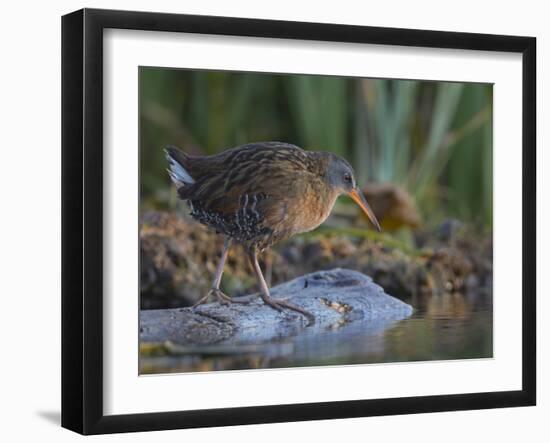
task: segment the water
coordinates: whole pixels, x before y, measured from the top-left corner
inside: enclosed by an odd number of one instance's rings
[[[359,364],[391,362],[486,358],[492,357],[493,339],[492,300],[490,296],[472,294],[466,295],[456,294],[434,295],[416,300],[405,300],[415,307],[414,315],[401,321],[384,320],[343,323],[338,323],[322,330],[306,328],[296,336],[259,343],[234,343],[198,348],[183,355],[140,358],[140,373],[163,373],[272,368]]]

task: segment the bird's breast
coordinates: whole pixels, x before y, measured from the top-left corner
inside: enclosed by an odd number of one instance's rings
[[[316,228],[326,220],[330,213],[334,205],[337,196],[334,194],[321,194],[312,192],[307,194],[302,198],[295,201],[290,204],[288,209],[288,213],[285,218],[291,225],[292,234],[307,232]]]

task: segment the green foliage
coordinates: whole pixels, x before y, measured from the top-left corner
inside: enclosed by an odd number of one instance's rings
[[[449,216],[489,225],[492,221],[492,85],[483,84],[311,76],[176,70],[152,68],[140,68],[140,139],[142,196],[151,206],[169,204],[170,196],[162,148],[167,144],[175,144],[192,153],[211,154],[226,148],[253,141],[272,140],[288,141],[308,149],[329,150],[344,156],[353,163],[360,181],[391,181],[401,185],[415,197],[425,220],[433,222]]]
[[[348,127],[347,116],[347,104],[348,98],[346,91],[349,86],[349,82],[340,78],[331,77],[299,76],[289,76],[286,81],[290,115],[293,119],[294,127],[296,134],[304,146],[313,147],[319,150],[329,150],[344,156],[348,154],[346,150],[347,144],[347,131]]]

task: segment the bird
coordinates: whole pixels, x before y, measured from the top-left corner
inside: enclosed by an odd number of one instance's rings
[[[222,304],[248,302],[225,295],[220,289],[224,266],[230,247],[234,244],[240,244],[247,255],[260,287],[260,296],[265,304],[278,311],[291,310],[303,315],[308,319],[308,325],[315,323],[315,318],[310,312],[283,299],[272,298],[258,261],[258,256],[272,246],[297,234],[313,230],[327,219],[338,197],[343,194],[350,196],[361,208],[377,230],[381,230],[377,219],[356,182],[354,170],[347,160],[331,152],[306,150],[289,143],[272,141],[250,143],[207,156],[190,155],[170,144],[164,149],[168,165],[167,172],[176,189],[179,199],[187,201],[191,217],[225,237],[220,260],[216,269],[211,288],[194,306],[204,303],[213,295]]]

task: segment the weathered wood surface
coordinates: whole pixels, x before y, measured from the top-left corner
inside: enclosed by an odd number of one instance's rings
[[[293,311],[279,312],[263,304],[257,294],[243,297],[251,302],[245,305],[240,304],[222,305],[216,302],[202,305],[194,309],[190,308],[146,310],[140,312],[140,342],[167,342],[178,348],[182,346],[189,351],[198,346],[203,351],[207,345],[235,343],[241,345],[261,343],[270,340],[293,336],[305,331],[309,335],[352,323],[359,323],[374,333],[382,331],[396,321],[410,316],[413,310],[411,306],[387,294],[367,276],[358,272],[344,269],[327,270],[305,275],[271,289],[274,298],[283,298],[311,312],[317,320],[313,326],[306,327],[307,321],[303,316]]]

